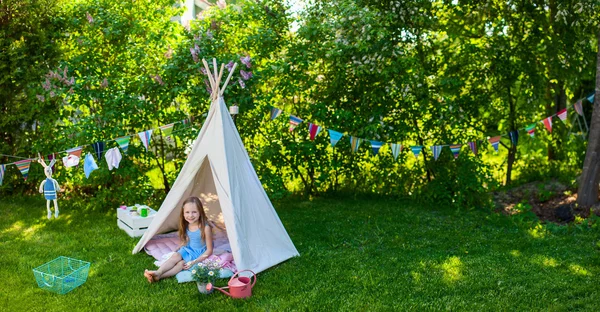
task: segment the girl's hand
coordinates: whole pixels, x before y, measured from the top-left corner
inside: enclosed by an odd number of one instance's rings
[[[187,270],[196,264],[195,261],[190,261],[188,262],[183,265],[183,269],[186,270]]]

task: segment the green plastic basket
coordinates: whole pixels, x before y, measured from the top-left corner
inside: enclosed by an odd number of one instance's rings
[[[61,256],[34,269],[33,272],[39,287],[59,294],[65,294],[86,282],[90,266],[89,262],[79,260]]]

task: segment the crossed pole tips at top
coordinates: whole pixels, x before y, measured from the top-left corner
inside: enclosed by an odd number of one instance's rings
[[[237,62],[233,64],[233,66],[229,73],[229,74],[225,82],[221,88],[219,88],[224,68],[224,64],[221,64],[220,70],[221,71],[217,72],[217,62],[215,58],[213,58],[213,71],[211,72],[210,68],[206,60],[202,59],[209,81],[212,90],[211,97],[212,100],[216,100],[220,96],[222,96],[235,70],[237,66]]]

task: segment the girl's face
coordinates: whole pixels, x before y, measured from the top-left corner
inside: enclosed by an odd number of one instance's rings
[[[184,216],[187,222],[191,224],[196,223],[199,221],[200,213],[197,206],[195,204],[190,202],[191,203],[188,203],[183,206]]]

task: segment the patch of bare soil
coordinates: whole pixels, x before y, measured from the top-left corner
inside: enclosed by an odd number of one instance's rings
[[[519,212],[515,207],[520,203],[525,203],[531,205],[531,211],[537,215],[540,220],[563,224],[573,221],[577,215],[586,218],[589,216],[590,211],[586,209],[580,209],[576,204],[577,197],[576,190],[555,180],[544,182],[534,182],[522,185],[506,191],[498,192],[493,193],[497,211],[508,215],[512,215]]]

